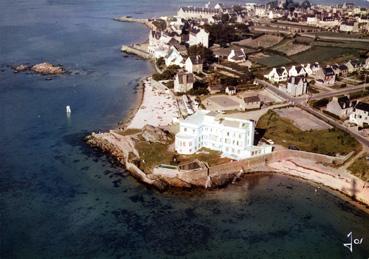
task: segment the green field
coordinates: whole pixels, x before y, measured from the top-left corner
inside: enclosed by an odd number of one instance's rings
[[[304,64],[309,63],[318,62],[322,64],[327,64],[346,61],[350,59],[358,57],[360,55],[360,51],[358,49],[348,48],[331,47],[319,46],[313,46],[310,50],[288,57],[295,62],[299,64]]]
[[[272,139],[275,143],[287,147],[291,145],[298,147],[302,151],[312,152],[326,155],[347,154],[353,151],[360,151],[360,144],[352,137],[346,133],[337,129],[303,131],[296,127],[290,120],[282,118],[274,111],[270,111],[262,116],[257,123],[257,128],[266,130],[264,137],[268,139]]]
[[[269,68],[278,66],[287,65],[291,63],[291,60],[288,58],[280,55],[274,54],[268,57],[264,57],[257,60],[256,62],[260,64]]]
[[[354,163],[347,169],[351,171],[351,173],[365,181],[368,181],[369,183],[369,163],[367,159],[365,158],[369,155],[367,154],[365,154],[365,155],[361,157],[354,161]]]

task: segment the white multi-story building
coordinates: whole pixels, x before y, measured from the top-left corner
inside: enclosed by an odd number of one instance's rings
[[[190,45],[188,46],[201,45],[207,48],[209,47],[209,33],[207,32],[203,29],[195,29],[195,28],[190,31],[188,44]]]
[[[205,19],[209,21],[210,22],[214,22],[214,18],[213,17],[219,14],[220,14],[221,11],[218,9],[207,8],[191,7],[182,7],[178,10],[177,15],[178,17],[184,19]]]
[[[258,146],[254,146],[254,140],[255,126],[253,121],[231,117],[223,116],[223,115],[205,110],[198,110],[196,113],[180,121],[180,129],[175,138],[175,149],[180,154],[193,154],[202,148],[207,148],[213,150],[222,152],[222,155],[232,159],[239,160],[261,155],[267,154],[272,152],[272,146],[268,145]]]
[[[367,103],[360,102],[355,105],[351,114],[350,113],[349,121],[361,127],[368,126],[369,126],[369,104]]]

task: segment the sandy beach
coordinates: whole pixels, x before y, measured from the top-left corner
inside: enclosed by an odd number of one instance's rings
[[[143,82],[144,86],[144,90],[143,99],[139,108],[132,118],[128,124],[127,128],[134,129],[141,129],[147,124],[154,126],[165,126],[170,124],[173,122],[173,118],[179,118],[179,111],[176,99],[172,92],[162,84],[156,81],[151,78],[148,78]]]
[[[369,183],[366,182],[351,174],[345,170],[327,167],[310,160],[298,158],[294,158],[293,160],[291,159],[269,163],[268,166],[278,173],[285,174],[304,179],[308,181],[320,184],[342,193],[353,199],[363,203],[369,206]]]

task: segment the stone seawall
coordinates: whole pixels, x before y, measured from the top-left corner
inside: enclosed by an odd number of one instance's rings
[[[133,54],[145,59],[152,59],[152,55],[151,54],[136,47],[134,46],[136,45],[122,45],[121,50],[121,51],[129,54]]]

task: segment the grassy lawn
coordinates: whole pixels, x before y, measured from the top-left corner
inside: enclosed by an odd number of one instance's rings
[[[173,158],[174,154],[174,153],[168,150],[169,146],[169,144],[154,143],[149,143],[145,141],[138,141],[135,146],[140,155],[141,159],[141,168],[145,170],[147,172],[154,168],[156,165],[163,164],[170,164]]]
[[[355,159],[354,163],[347,169],[350,170],[352,174],[360,178],[365,181],[368,181],[369,183],[369,163],[366,159],[366,157],[369,155],[367,154],[364,155],[356,160]]]
[[[219,152],[204,148],[203,148],[199,150],[197,154],[189,155],[181,155],[178,157],[178,161],[183,162],[192,161],[195,159],[208,163],[209,166],[212,166],[222,164],[230,161],[229,159],[225,158],[221,158],[221,153]]]
[[[256,62],[269,68],[274,67],[281,66],[285,66],[291,63],[291,61],[289,58],[279,55],[273,54],[269,56],[261,58],[256,60]]]
[[[287,147],[292,144],[300,149],[300,150],[328,155],[343,154],[347,154],[351,152],[360,150],[360,144],[352,137],[346,133],[337,129],[303,131],[296,127],[290,120],[282,118],[276,113],[273,111],[269,111],[258,120],[257,128],[265,129],[265,138],[274,140],[273,141],[277,144]]]
[[[123,136],[134,135],[139,133],[142,131],[139,129],[125,129],[127,130],[117,131],[117,133]]]

